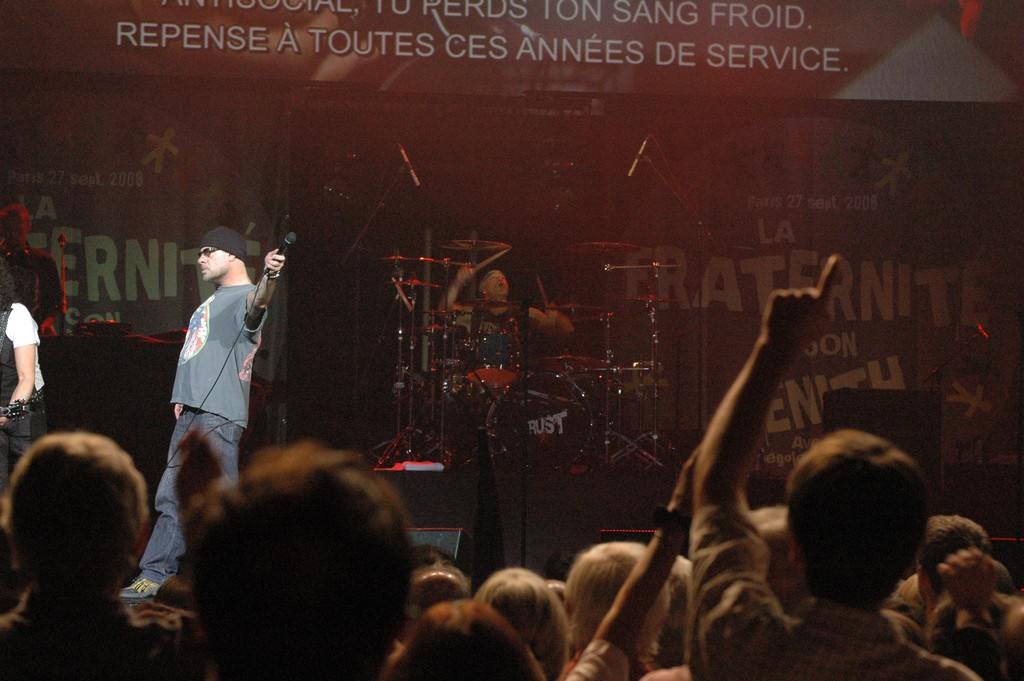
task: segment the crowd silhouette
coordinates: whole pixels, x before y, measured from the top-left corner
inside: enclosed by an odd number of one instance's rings
[[[893,444],[867,432],[844,430],[828,434],[797,461],[787,483],[786,504],[750,510],[745,489],[770,398],[796,355],[829,324],[828,299],[838,257],[832,256],[814,287],[774,292],[764,314],[756,343],[663,506],[653,511],[654,534],[648,543],[610,542],[552,558],[545,573],[501,565],[501,552],[483,547],[472,571],[464,571],[442,549],[410,545],[408,515],[396,491],[357,452],[333,450],[310,440],[260,451],[240,472],[237,482],[225,483],[209,445],[195,432],[183,439],[176,485],[187,547],[180,571],[150,599],[129,603],[119,598],[149,531],[146,486],[129,455],[107,437],[82,431],[43,436],[18,462],[2,505],[10,550],[0,563],[0,679],[150,679],[222,681],[252,679],[595,681],[661,681],[775,679],[930,679],[1008,681],[1024,678],[1024,602],[1005,567],[992,557],[992,542],[979,523],[960,516],[928,515],[927,489],[917,463]],[[651,509],[638,509],[637,523],[651,522]]]

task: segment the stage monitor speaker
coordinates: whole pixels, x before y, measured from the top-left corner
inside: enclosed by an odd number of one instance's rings
[[[826,432],[844,428],[854,428],[875,434],[892,442],[916,460],[924,472],[931,497],[932,512],[938,512],[943,488],[941,460],[941,403],[939,393],[932,391],[920,391],[845,388],[823,393],[823,424]]]
[[[468,574],[472,571],[472,539],[468,532],[461,528],[409,528],[408,532],[412,546],[431,546],[441,550],[453,557],[457,566]]]

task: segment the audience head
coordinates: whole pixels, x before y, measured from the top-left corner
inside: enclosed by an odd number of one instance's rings
[[[454,566],[440,567],[428,566],[416,569],[411,577],[407,611],[409,620],[413,621],[417,619],[428,609],[439,602],[460,600],[471,597],[471,588],[469,580],[463,572]]]
[[[788,480],[789,524],[805,566],[807,586],[812,595],[855,607],[874,608],[884,601],[913,562],[927,516],[927,490],[919,467],[909,456],[884,439],[860,431],[842,430],[831,434],[816,443],[796,464]]]
[[[490,681],[544,681],[543,671],[526,646],[507,621],[487,604],[471,600],[438,603],[425,612],[413,626],[403,648],[391,658],[381,681],[477,681],[484,678]]]
[[[921,581],[922,575],[927,581],[927,585],[933,595],[937,596],[943,593],[945,589],[938,568],[948,555],[961,549],[977,548],[987,555],[992,555],[992,546],[989,536],[982,526],[970,519],[957,515],[932,515],[927,521],[923,538],[918,549],[919,587],[925,586]]]
[[[646,548],[643,544],[632,542],[608,542],[595,545],[579,554],[570,571],[566,583],[565,600],[570,626],[570,638],[575,653],[582,651],[592,639],[600,623],[614,602],[620,588],[644,553]],[[637,654],[644,656],[653,650],[658,632],[663,623],[668,609],[669,594],[667,584],[662,590],[644,621],[637,639]]]
[[[37,588],[79,594],[115,594],[123,581],[135,568],[134,554],[148,516],[148,502],[145,482],[129,455],[112,440],[100,435],[82,432],[48,434],[37,441],[18,462],[12,476],[3,520],[12,542],[15,558]]]
[[[454,556],[447,551],[439,547],[429,544],[417,544],[412,547],[412,566],[414,570],[421,567],[455,567],[457,564]]]
[[[1010,595],[1017,594],[1018,590],[1015,583],[1012,575],[1008,567],[1003,563],[997,560],[993,559],[993,563],[997,578],[997,582],[996,589],[997,593]]]
[[[564,582],[577,556],[577,552],[573,551],[556,551],[547,557],[543,570],[542,575],[549,580],[556,580]]]
[[[564,604],[565,590],[565,583],[563,580],[553,579],[546,579],[546,584],[551,591],[556,595],[560,602]]]
[[[9,249],[23,246],[32,226],[31,218],[28,210],[23,204],[13,203],[0,208],[0,241],[5,248]]]
[[[926,621],[926,607],[918,585],[918,576],[915,572],[899,582],[893,592],[887,599],[885,603],[885,608],[907,615],[919,625],[923,627]]]
[[[1000,638],[1004,645],[1010,666],[1010,672],[1007,678],[1014,679],[1024,678],[1024,599],[1018,597],[1008,601],[1005,613],[1005,618],[1001,627]]]
[[[477,591],[473,598],[492,607],[508,621],[526,643],[543,670],[547,681],[555,681],[561,673],[568,659],[568,622],[561,599],[538,574],[523,568],[506,568],[491,575]]]
[[[913,644],[921,648],[927,648],[928,644],[926,635],[922,626],[914,617],[907,613],[891,607],[882,607],[880,612],[900,639]]]
[[[281,678],[319,678],[374,679],[403,623],[410,576],[410,551],[405,510],[393,489],[370,469],[357,453],[329,450],[309,441],[285,448],[260,451],[240,477],[237,487],[219,491],[188,522],[194,557],[194,598],[222,679]]]

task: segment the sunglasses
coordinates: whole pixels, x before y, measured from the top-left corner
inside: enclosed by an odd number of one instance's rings
[[[203,247],[199,249],[199,256],[206,256],[208,257],[214,253],[222,249],[220,249],[213,247]]]

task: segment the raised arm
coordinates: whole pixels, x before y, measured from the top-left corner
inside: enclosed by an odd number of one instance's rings
[[[276,280],[279,276],[285,262],[285,256],[278,253],[278,249],[274,249],[265,256],[265,273],[257,283],[256,287],[249,297],[249,312],[246,319],[246,328],[251,330],[257,328],[276,288]]]
[[[453,280],[449,286],[446,296],[446,302],[445,309],[451,309],[456,302],[462,290],[465,286],[474,276],[476,269],[470,265],[466,267],[460,267],[456,272]]]
[[[618,655],[610,654],[606,647],[589,648],[580,663],[590,669],[575,668],[565,681],[588,678],[595,668],[604,669],[605,678],[625,677],[625,659],[635,659],[639,627],[669,575],[674,561],[687,539],[685,513],[691,495],[694,508],[713,503],[745,503],[745,476],[753,461],[754,445],[759,437],[770,397],[789,362],[819,333],[827,321],[827,299],[839,258],[833,255],[826,263],[817,286],[805,289],[774,292],[764,316],[761,331],[751,355],[718,409],[700,446],[683,468],[666,507],[658,513],[659,528],[649,543],[645,555],[633,570],[595,634],[595,641],[605,641],[618,650]]]
[[[772,294],[762,320],[761,330],[750,356],[719,406],[695,455],[693,501],[694,512],[707,505],[738,505],[746,509],[746,478],[755,461],[756,444],[762,433],[765,415],[772,395],[789,364],[811,341],[822,333],[828,321],[828,295],[834,279],[839,256],[833,254],[824,266],[817,286],[800,289],[778,290]]]
[[[622,651],[632,660],[640,653],[636,649],[642,622],[663,588],[675,561],[687,541],[686,503],[692,459],[684,466],[668,503],[658,514],[658,527],[648,545],[645,553],[620,589],[615,601],[595,633],[595,640],[607,641]]]

